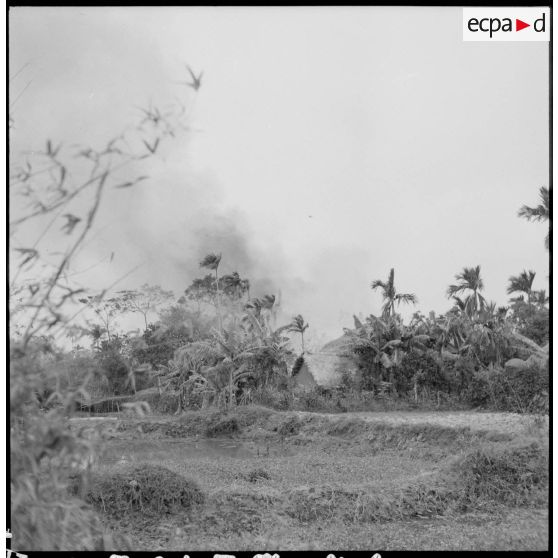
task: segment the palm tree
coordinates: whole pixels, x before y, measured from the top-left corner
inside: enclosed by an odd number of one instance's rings
[[[220,304],[220,297],[219,284],[218,269],[221,259],[222,255],[220,254],[211,253],[206,255],[200,263],[200,267],[215,271],[215,277],[217,297],[217,309],[219,324],[219,328],[222,333],[223,328],[221,311]]]
[[[539,190],[539,195],[542,202],[535,208],[524,205],[518,210],[518,216],[525,218],[529,221],[541,222],[549,221],[550,217],[549,189],[545,187],[541,187]],[[549,250],[549,231],[545,238],[545,247]]]
[[[520,275],[516,276],[511,276],[509,279],[509,285],[507,289],[507,294],[512,294],[517,292],[526,294],[527,298],[527,302],[530,306],[533,292],[532,287],[533,283],[536,273],[530,270],[528,272],[524,270]]]
[[[222,276],[220,281],[222,286],[222,292],[227,295],[236,300],[241,299],[243,294],[245,293],[248,288],[249,283],[247,279],[241,279],[240,275],[236,271],[231,274]]]
[[[480,273],[480,266],[468,268],[466,267],[454,277],[460,282],[458,284],[450,285],[447,290],[447,294],[448,298],[458,299],[458,295],[464,293],[466,296],[463,302],[464,304],[463,308],[466,314],[470,317],[482,310],[486,307],[486,301],[480,293],[483,290],[484,286]]]
[[[384,318],[388,318],[395,313],[395,305],[399,306],[400,302],[415,304],[419,301],[418,300],[415,294],[397,293],[394,283],[394,269],[391,268],[387,283],[380,280],[374,280],[371,284],[372,290],[381,289],[383,298],[385,302],[382,308],[382,315]]]
[[[242,292],[246,294],[246,301],[250,301],[250,283],[249,279],[243,279],[242,278],[240,287],[241,291]]]
[[[534,303],[541,309],[545,307],[549,302],[549,298],[547,295],[545,290],[540,290],[538,291],[534,291],[532,292],[533,298]]]
[[[310,326],[307,322],[306,324],[302,315],[298,315],[293,318],[291,323],[288,327],[288,332],[301,333],[301,341],[302,353],[306,352],[305,351],[304,346],[304,334],[305,330]]]
[[[264,320],[269,328],[271,328],[272,324],[275,325],[275,305],[276,299],[275,295],[265,295],[259,300]]]
[[[451,296],[455,303],[454,306],[451,311],[452,312],[458,315],[465,312],[466,310],[466,303],[464,300],[457,296]]]

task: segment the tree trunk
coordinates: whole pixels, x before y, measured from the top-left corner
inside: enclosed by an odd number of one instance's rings
[[[233,371],[231,367],[229,375],[229,409],[232,409],[233,403]]]
[[[220,293],[218,281],[218,271],[216,267],[215,271],[216,281],[216,289],[217,295],[216,299],[217,303],[217,313],[218,315],[219,329],[222,334],[223,329],[222,322],[221,308],[220,299]]]

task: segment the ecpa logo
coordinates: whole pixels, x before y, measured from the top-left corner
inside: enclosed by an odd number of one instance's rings
[[[463,8],[463,41],[549,41],[550,33],[550,10],[546,8]]]

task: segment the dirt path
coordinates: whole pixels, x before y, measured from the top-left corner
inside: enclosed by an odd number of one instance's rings
[[[495,431],[507,433],[516,433],[535,426],[535,418],[531,416],[512,413],[464,411],[448,412],[407,412],[403,411],[383,412],[352,412],[335,415],[324,413],[316,413],[297,411],[298,416],[310,415],[327,417],[333,420],[342,420],[348,418],[359,418],[367,422],[377,422],[395,425],[404,424],[422,424],[426,423],[455,428],[469,427],[473,430]],[[544,424],[548,427],[548,417],[544,417]]]

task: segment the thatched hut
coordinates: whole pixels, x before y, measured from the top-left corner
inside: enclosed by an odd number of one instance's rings
[[[306,389],[311,389],[316,386],[332,387],[338,385],[344,372],[348,372],[354,374],[356,370],[356,366],[353,360],[349,357],[348,338],[344,334],[343,336],[326,344],[317,352],[308,352],[302,355],[302,364],[298,361],[298,365],[293,371],[293,381],[296,386]]]

